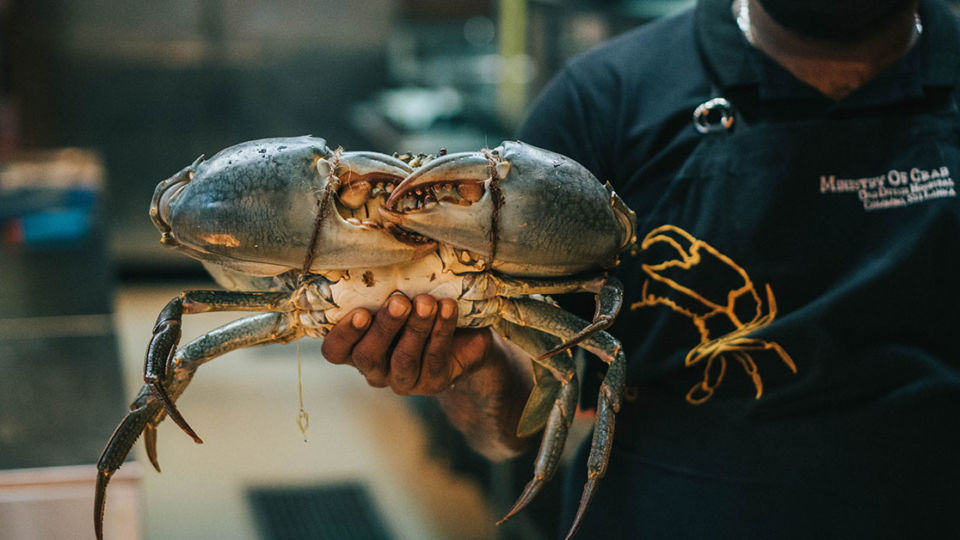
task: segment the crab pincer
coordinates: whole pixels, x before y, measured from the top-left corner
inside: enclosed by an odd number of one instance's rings
[[[144,381],[158,401],[167,415],[187,434],[198,444],[202,444],[202,440],[185,420],[167,393],[164,387],[176,347],[179,343],[181,335],[181,323],[183,312],[183,302],[180,296],[170,301],[161,312],[153,329],[153,337],[149,343],[145,358]]]

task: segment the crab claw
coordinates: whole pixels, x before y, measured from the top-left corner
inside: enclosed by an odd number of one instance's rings
[[[434,246],[431,241],[402,243],[386,232],[377,209],[394,189],[412,170],[407,164],[393,157],[372,152],[345,152],[330,149],[321,137],[292,137],[249,141],[224,149],[209,159],[196,161],[157,186],[150,209],[151,218],[162,234],[162,242],[175,247],[191,257],[254,276],[275,276],[291,269],[348,268],[383,266],[411,260]]]
[[[322,219],[318,220],[316,254],[313,265],[318,268],[363,267],[379,266],[417,258],[436,249],[435,243],[430,239],[391,227],[388,232],[378,211],[398,184],[412,172],[411,167],[397,158],[374,152],[344,152],[336,154],[332,160],[322,159],[316,164],[321,176],[327,175],[333,180],[334,192]],[[394,238],[401,242],[391,242]]]
[[[475,254],[496,269],[516,275],[566,275],[606,267],[633,239],[635,218],[587,169],[565,156],[518,142],[505,142],[490,151],[450,154],[432,161],[413,172],[393,192],[380,211],[384,218],[400,227]]]
[[[321,174],[334,175],[338,178],[339,186],[337,197],[341,204],[352,209],[358,209],[372,197],[377,195],[376,190],[381,189],[385,195],[389,195],[395,185],[401,182],[413,169],[403,161],[388,155],[374,152],[357,151],[339,153],[332,159],[325,159],[318,163],[318,170],[326,166],[327,170],[321,170]]]
[[[489,185],[509,173],[509,163],[499,162],[491,169],[491,159],[481,153],[456,153],[437,158],[414,172],[395,188],[380,211],[384,219],[397,225],[403,229],[420,233],[432,238],[437,238],[458,247],[489,256],[489,239],[493,233],[491,227],[496,206]],[[433,234],[442,230],[442,236],[438,237]]]

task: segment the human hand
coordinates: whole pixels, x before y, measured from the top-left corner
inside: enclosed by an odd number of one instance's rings
[[[402,294],[395,294],[373,315],[365,309],[352,310],[330,330],[323,342],[322,353],[330,363],[352,365],[364,375],[371,387],[389,387],[397,394],[436,395],[440,406],[453,426],[462,432],[472,447],[492,460],[510,457],[531,448],[533,437],[521,439],[516,436],[516,427],[532,384],[528,357],[518,349],[499,339],[488,329],[457,329],[457,302],[451,299],[437,299],[428,295],[418,295],[412,301]]]
[[[434,395],[447,390],[457,378],[482,364],[490,352],[492,339],[489,329],[457,329],[457,301],[447,298],[438,300],[430,295],[418,295],[412,301],[402,294],[393,294],[375,314],[361,308],[352,310],[333,327],[324,339],[322,349],[323,356],[332,363],[352,365],[363,374],[371,386],[382,388],[388,386],[399,395]]]

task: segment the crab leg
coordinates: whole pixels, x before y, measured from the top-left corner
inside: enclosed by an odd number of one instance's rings
[[[583,340],[581,346],[610,364],[600,388],[597,406],[597,415],[588,462],[588,477],[574,521],[566,538],[568,540],[575,534],[599,484],[599,480],[604,477],[612,449],[616,414],[619,410],[622,399],[626,376],[626,359],[620,343],[612,336],[605,332],[599,332]]]
[[[555,355],[545,360],[538,360],[546,351],[555,346],[558,341],[555,337],[540,331],[520,326],[501,320],[494,325],[498,334],[516,344],[531,356],[534,361],[536,383],[519,422],[517,432],[520,437],[530,435],[546,423],[546,427],[535,463],[534,476],[525,487],[523,492],[510,510],[497,524],[503,523],[526,506],[553,476],[558,466],[577,405],[578,383],[572,354]]]
[[[174,351],[181,337],[181,321],[183,312],[182,297],[177,297],[172,300],[162,309],[154,326],[152,338],[148,346],[145,358],[143,378],[146,386],[161,405],[163,409],[180,428],[193,438],[196,443],[203,442],[181,415],[164,389],[163,384],[167,379],[167,366],[172,360]]]
[[[185,291],[169,302],[161,311],[154,326],[153,335],[146,352],[144,368],[144,382],[162,406],[165,413],[186,433],[194,439],[198,444],[203,442],[182,416],[163,386],[167,379],[167,369],[172,363],[174,352],[181,336],[181,327],[182,315],[212,311],[280,311],[281,304],[288,300],[290,295],[286,293],[273,293],[218,291],[200,291]]]
[[[174,371],[163,382],[165,393],[172,403],[182,394],[199,366],[216,357],[236,349],[257,345],[289,341],[295,337],[284,323],[285,316],[281,313],[264,313],[243,318],[216,329],[188,343],[173,356]],[[102,539],[102,527],[105,504],[106,489],[110,479],[122,464],[139,435],[143,431],[148,457],[159,473],[156,451],[156,426],[167,413],[149,385],[144,385],[131,405],[130,410],[114,432],[99,458],[94,513],[95,532],[98,539]]]
[[[596,307],[592,322],[581,330],[573,337],[565,338],[562,344],[543,354],[544,358],[554,355],[564,350],[568,350],[596,332],[609,328],[613,323],[623,303],[623,287],[621,282],[613,276],[605,275],[599,291],[595,292]]]
[[[490,272],[475,274],[472,280],[464,282],[468,289],[461,298],[472,300],[480,300],[494,296],[515,297],[535,294],[548,295],[552,294],[593,293],[595,298],[595,311],[591,323],[569,338],[564,337],[562,343],[540,353],[542,359],[572,348],[592,333],[606,329],[612,324],[623,304],[623,285],[618,279],[606,273],[587,278],[513,278]]]
[[[575,518],[567,537],[571,538],[578,528],[601,479],[605,474],[613,442],[615,415],[619,410],[626,378],[626,359],[618,340],[604,331],[598,331],[586,337],[579,343],[580,347],[597,356],[609,365],[606,375],[600,389],[597,406],[597,417],[588,462],[588,477]],[[589,323],[549,303],[529,298],[501,298],[502,305],[500,312],[503,318],[512,323],[546,332],[566,340],[578,335]]]

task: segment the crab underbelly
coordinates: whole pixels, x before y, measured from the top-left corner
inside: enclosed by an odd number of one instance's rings
[[[334,323],[351,310],[360,307],[373,311],[379,310],[388,297],[397,291],[411,298],[421,294],[428,294],[438,298],[459,298],[462,293],[463,276],[459,276],[445,269],[439,254],[433,253],[409,263],[361,270],[351,270],[347,276],[331,286],[332,297],[337,307],[326,310],[325,315],[329,323]]]

